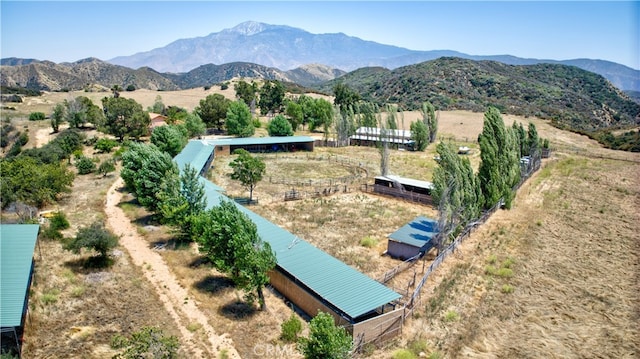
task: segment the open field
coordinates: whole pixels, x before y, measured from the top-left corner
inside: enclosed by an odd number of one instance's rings
[[[402,335],[379,349],[363,354],[372,358],[391,358],[398,348],[410,348],[447,358],[637,357],[640,352],[640,229],[640,154],[606,150],[587,137],[556,129],[544,121],[503,116],[508,126],[515,120],[535,123],[541,137],[549,138],[554,154],[519,191],[511,211],[498,211],[429,277],[414,315],[405,324]],[[102,275],[80,269],[76,264],[80,257],[61,250],[59,242],[41,242],[43,257],[38,264],[31,300],[31,324],[27,328],[25,358],[72,357],[105,358],[113,355],[108,343],[115,332],[127,334],[143,325],[156,324],[172,335],[179,335],[179,330],[151,285],[144,277],[144,269],[134,265],[127,252],[120,248],[115,266]],[[379,155],[376,149],[359,147],[318,148],[312,153],[266,155],[267,175],[254,192],[260,203],[251,209],[374,278],[400,263],[380,254],[386,249],[386,236],[418,215],[435,216],[433,208],[359,192],[359,182],[347,184],[347,192],[284,203],[284,193],[293,187],[267,179],[293,176],[313,182],[352,175],[355,167],[317,158],[348,158],[367,170],[369,177],[378,174]],[[137,227],[137,233],[150,247],[169,241],[169,245],[159,253],[217,334],[228,334],[242,358],[259,357],[264,344],[286,345],[279,340],[280,324],[290,316],[289,304],[272,291],[266,291],[267,312],[254,311],[242,302],[242,295],[228,280],[204,262],[194,247],[172,248],[171,232],[125,198],[121,205]],[[102,217],[106,192],[114,181],[116,175],[103,179],[90,176],[77,177],[72,194],[64,197],[58,207],[67,213],[73,228],[64,233],[70,237],[78,227]],[[439,137],[475,149],[470,156],[475,167],[480,162],[475,139],[482,128],[482,114],[455,111],[440,113]],[[430,181],[433,166],[434,144],[424,153],[391,151],[391,173]],[[232,196],[247,196],[249,192],[228,177],[230,157],[216,158],[210,177]],[[167,105],[189,106],[205,96],[202,88],[186,92],[149,92],[147,107],[159,93]],[[43,144],[49,136],[46,124],[17,120],[16,127],[29,126],[30,146]],[[421,262],[389,283],[398,290],[414,289],[406,285],[415,272],[419,279],[423,267]],[[205,331],[195,322],[190,327],[202,343],[207,343]],[[369,236],[378,243],[368,248],[359,242]],[[418,113],[404,113],[405,123],[410,119]],[[296,189],[313,192],[316,185]],[[122,95],[145,94],[140,90]]]

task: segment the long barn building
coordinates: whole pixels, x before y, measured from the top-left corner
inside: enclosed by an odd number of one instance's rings
[[[307,242],[236,203],[236,206],[256,224],[258,233],[263,240],[269,243],[276,255],[277,263],[275,270],[269,273],[271,285],[295,305],[313,318],[319,310],[332,314],[338,324],[348,329],[358,343],[366,343],[398,335],[402,327],[403,308],[395,307],[402,296]],[[225,146],[235,146],[231,138],[219,142],[214,140],[198,140],[190,141],[181,153],[174,158],[181,171],[187,164],[198,170],[201,174],[205,174],[213,161],[216,149],[221,149]],[[230,200],[223,194],[224,190],[201,176],[200,181],[204,185],[208,209],[218,205],[224,200]],[[240,141],[242,146],[252,146],[251,140],[245,138]],[[270,140],[256,139],[256,145],[262,145]],[[297,138],[294,143],[299,147],[302,141]],[[278,138],[279,144],[287,138]],[[224,152],[228,153],[225,147]]]

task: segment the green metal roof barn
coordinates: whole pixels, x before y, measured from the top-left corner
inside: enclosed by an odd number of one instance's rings
[[[29,290],[33,269],[33,257],[39,229],[39,224],[1,224],[0,229],[0,324],[3,333],[11,333],[15,339],[15,343],[19,350],[18,338],[21,333],[27,308]]]

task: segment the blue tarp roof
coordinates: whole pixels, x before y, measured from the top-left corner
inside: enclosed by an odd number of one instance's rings
[[[263,240],[269,243],[276,255],[277,266],[308,288],[326,302],[352,319],[359,317],[400,298],[399,294],[342,262],[323,251],[260,216],[241,205],[232,202],[256,224],[258,233]],[[219,187],[204,179],[200,181],[204,184],[208,209],[218,205],[223,200],[232,201],[222,194]]]
[[[30,282],[33,256],[39,228],[38,224],[1,224],[0,229],[0,327],[19,327],[22,323],[22,317],[25,309],[28,287]]]
[[[421,248],[426,245],[428,250],[430,248],[434,245],[431,241],[438,233],[436,220],[421,216],[419,216],[390,235],[388,237],[392,240],[410,245],[416,247]]]

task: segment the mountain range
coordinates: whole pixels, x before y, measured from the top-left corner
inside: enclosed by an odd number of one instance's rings
[[[201,37],[177,40],[163,47],[129,56],[120,56],[107,61],[111,63],[132,68],[150,67],[160,72],[187,72],[199,66],[209,64],[222,64],[234,62],[248,62],[276,68],[287,71],[311,63],[321,64],[348,72],[363,67],[379,66],[391,69],[444,57],[456,57],[474,60],[490,60],[512,65],[528,65],[540,63],[556,63],[574,66],[600,74],[622,90],[640,91],[640,71],[609,61],[589,59],[575,59],[562,61],[542,59],[521,58],[509,55],[477,56],[450,50],[418,51],[364,40],[341,33],[325,34],[313,34],[300,29],[282,25],[273,25],[249,21],[228,29]]]

